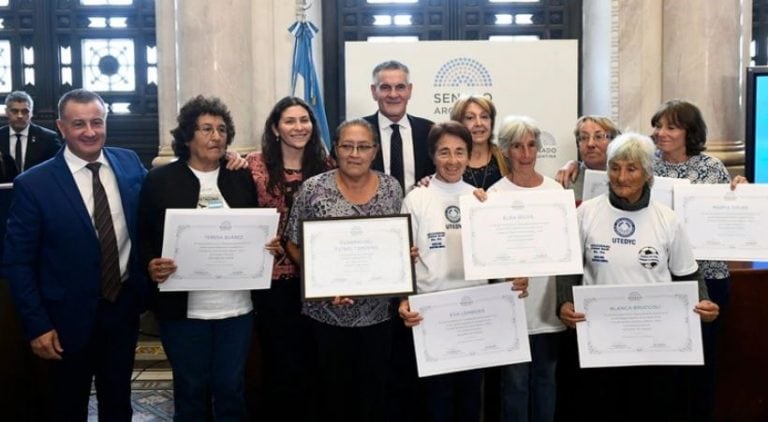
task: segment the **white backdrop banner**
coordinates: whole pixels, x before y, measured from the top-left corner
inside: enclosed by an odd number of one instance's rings
[[[542,150],[538,153],[537,170],[544,175],[552,177],[560,166],[568,160],[576,158],[576,144],[573,133],[578,111],[578,45],[576,40],[542,40],[538,41],[428,41],[402,43],[346,42],[345,47],[346,107],[348,119],[373,114],[377,106],[370,93],[371,72],[376,65],[387,60],[399,60],[409,67],[413,90],[408,109],[409,114],[427,118],[436,122],[448,121],[453,103],[463,94],[483,95],[492,99],[498,110],[494,132],[497,133],[503,119],[509,115],[526,115],[536,119],[542,131]]]

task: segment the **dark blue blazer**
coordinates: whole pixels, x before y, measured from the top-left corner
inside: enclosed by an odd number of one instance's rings
[[[27,337],[31,340],[55,328],[63,349],[70,352],[81,350],[89,341],[100,296],[100,244],[95,230],[75,181],[66,163],[62,148],[53,158],[19,175],[14,182],[14,198],[9,214],[3,261],[16,307],[22,319]],[[138,247],[137,223],[139,195],[146,171],[135,152],[117,148],[104,148],[104,154],[116,176],[132,247],[129,265],[129,278],[124,283],[119,295],[127,295],[116,302],[121,307],[112,314],[135,318],[143,309],[149,285],[144,273],[139,267],[136,251]]]
[[[434,163],[428,153],[427,136],[434,123],[429,120],[411,115],[407,115],[411,127],[413,142],[415,167],[414,171],[416,183],[424,177],[435,173]],[[373,127],[378,138],[381,139],[381,133],[378,122],[378,112],[372,115],[364,117]],[[380,152],[375,158],[372,164],[372,169],[384,172],[383,154]]]

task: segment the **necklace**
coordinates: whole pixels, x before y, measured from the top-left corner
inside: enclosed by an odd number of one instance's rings
[[[488,173],[488,169],[490,166],[490,160],[489,160],[484,167],[482,181],[482,183],[478,185],[474,169],[470,167],[467,168],[471,176],[473,183],[473,184],[476,188],[480,188],[485,189],[485,185],[486,179]]]

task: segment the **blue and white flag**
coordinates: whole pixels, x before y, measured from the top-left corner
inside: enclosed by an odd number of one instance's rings
[[[300,74],[303,79],[303,86],[304,90],[303,97],[312,109],[316,118],[322,139],[328,151],[331,151],[331,138],[323,101],[313,59],[312,48],[312,40],[314,34],[318,32],[318,28],[310,22],[306,21],[298,21],[289,27],[289,31],[295,35],[294,52],[292,65],[291,94],[296,96],[297,81]]]

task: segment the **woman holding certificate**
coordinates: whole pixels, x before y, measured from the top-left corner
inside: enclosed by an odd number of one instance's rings
[[[501,396],[501,420],[506,421],[554,421],[555,398],[556,394],[555,373],[559,343],[559,333],[566,329],[555,314],[556,296],[555,277],[531,277],[528,288],[529,296],[526,300],[526,313],[532,362],[510,365],[501,368],[500,390]],[[542,175],[536,171],[537,152],[541,148],[540,131],[535,121],[528,117],[520,116],[510,116],[505,119],[499,131],[499,145],[510,164],[510,172],[491,187],[488,194],[503,192],[563,189],[555,180]]]
[[[572,328],[586,320],[584,314],[574,311],[572,285],[649,284],[689,280],[699,280],[699,300],[694,309],[703,321],[710,322],[718,316],[719,307],[708,299],[706,286],[699,275],[698,267],[682,226],[671,209],[650,199],[650,189],[654,172],[654,145],[650,138],[637,134],[631,133],[618,136],[607,149],[609,185],[609,193],[585,202],[577,209],[584,255],[584,276],[558,276],[558,293],[559,315],[564,324]],[[580,390],[584,391],[579,408],[584,411],[584,415],[568,415],[575,418],[612,419],[631,408],[632,417],[647,420],[666,420],[679,416],[675,413],[679,407],[688,403],[675,402],[676,387],[674,366],[640,366],[636,367],[605,368],[582,370]]]
[[[412,227],[416,246],[419,250],[419,258],[416,266],[417,290],[420,294],[485,284],[488,280],[468,280],[464,278],[461,237],[461,216],[459,210],[459,196],[473,194],[476,188],[462,180],[474,146],[472,136],[466,127],[457,122],[450,121],[433,126],[427,138],[427,146],[436,168],[436,173],[428,186],[416,188],[409,193],[403,203],[402,212],[411,214]],[[437,421],[476,421],[480,419],[482,370],[476,369],[422,378],[421,382],[425,389],[428,420]],[[398,312],[407,327],[418,325],[421,320],[420,314],[410,310],[408,299],[402,299]],[[516,280],[518,289],[524,290],[526,280]]]
[[[681,100],[671,100],[662,104],[651,119],[653,135],[658,151],[654,159],[654,173],[658,176],[687,179],[694,184],[731,184],[732,190],[740,183],[747,183],[746,178],[740,175],[731,178],[724,164],[718,158],[702,153],[706,149],[707,127],[700,111],[694,104]],[[705,367],[693,369],[691,384],[694,391],[693,397],[696,420],[711,420],[713,415],[715,376],[715,357],[716,337],[722,322],[722,317],[710,324],[702,325],[705,359]],[[706,282],[711,299],[724,311],[730,298],[730,276],[727,264],[722,261],[699,261],[699,268]]]
[[[156,289],[153,299],[153,309],[159,322],[161,341],[173,369],[175,420],[205,420],[211,410],[216,420],[247,420],[244,392],[244,370],[253,324],[253,305],[250,291],[195,291],[160,292]],[[161,258],[165,213],[169,208],[254,208],[258,206],[256,190],[248,170],[230,171],[224,167],[223,157],[236,132],[228,109],[219,99],[197,96],[183,105],[177,118],[178,126],[172,130],[174,151],[179,160],[150,171],[145,180],[141,194],[139,223],[142,254],[151,279],[158,284],[166,281],[177,268],[173,259]],[[271,247],[272,252],[281,249],[275,240]]]
[[[295,397],[312,397],[308,388],[310,377],[310,362],[314,359],[306,318],[301,315],[301,280],[298,265],[285,254],[275,256],[270,289],[259,292],[257,298],[259,311],[255,321],[262,353],[265,397],[263,403],[265,408],[260,414],[268,420],[306,420],[314,409],[311,405],[295,406]],[[247,156],[253,180],[256,186],[260,206],[277,209],[280,214],[278,237],[283,241],[290,211],[296,193],[304,180],[328,170],[332,167],[325,150],[314,114],[311,109],[302,99],[295,97],[285,97],[275,104],[265,123],[261,143],[261,151],[252,153]]]
[[[388,375],[391,345],[391,332],[389,302],[387,298],[377,297],[352,299],[338,297],[332,301],[304,301],[302,312],[311,319],[311,329],[318,351],[319,389],[323,419],[341,421],[381,421],[385,412],[385,386]],[[287,249],[293,262],[300,262],[302,242],[301,233],[301,222],[307,219],[376,216],[398,214],[402,200],[402,190],[397,179],[370,169],[379,148],[378,140],[370,124],[361,118],[341,123],[336,131],[334,145],[337,154],[338,168],[305,180],[295,197],[286,232],[289,240]]]

